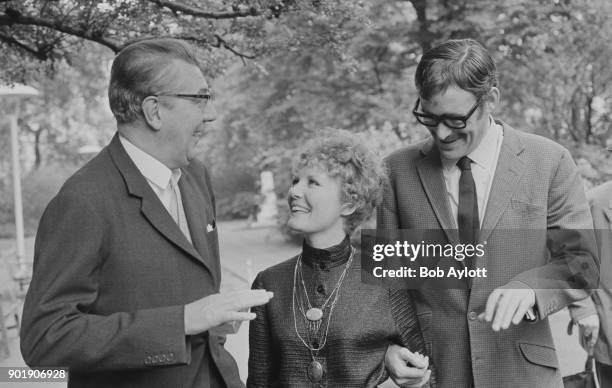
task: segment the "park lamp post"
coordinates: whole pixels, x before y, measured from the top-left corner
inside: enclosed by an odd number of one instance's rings
[[[14,274],[14,278],[20,279],[29,277],[28,270],[25,259],[23,211],[21,181],[20,160],[20,156],[18,136],[18,126],[17,121],[19,114],[19,100],[27,97],[38,96],[40,92],[32,87],[19,84],[11,85],[0,85],[0,99],[6,101],[14,101],[14,110],[9,115],[11,143],[12,165],[13,190],[14,194],[14,206],[16,237],[16,259],[18,266],[18,271]]]

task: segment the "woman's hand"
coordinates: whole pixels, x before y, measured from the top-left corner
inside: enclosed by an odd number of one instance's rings
[[[428,357],[410,351],[406,348],[395,345],[391,345],[387,350],[385,357],[385,365],[393,381],[402,388],[418,388],[423,386],[430,379],[431,371],[428,369],[429,363]]]

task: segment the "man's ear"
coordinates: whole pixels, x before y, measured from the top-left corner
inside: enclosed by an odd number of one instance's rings
[[[160,131],[162,123],[159,109],[160,105],[158,98],[154,96],[148,96],[143,100],[141,105],[144,118],[146,122],[154,131]]]
[[[356,208],[355,204],[351,203],[344,203],[341,208],[341,213],[340,211],[341,216],[348,216],[354,213],[356,209]]]
[[[500,101],[501,95],[500,90],[496,87],[492,87],[491,89],[486,96],[484,102],[485,100],[486,111],[487,109],[488,113],[493,113],[498,105]]]

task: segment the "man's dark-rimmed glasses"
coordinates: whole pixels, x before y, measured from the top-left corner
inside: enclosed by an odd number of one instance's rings
[[[440,115],[429,114],[421,112],[418,112],[420,101],[419,97],[412,112],[418,122],[428,127],[437,127],[442,122],[448,127],[452,129],[461,129],[466,128],[467,122],[482,102],[480,97],[466,115],[462,116],[450,115],[446,114]]]

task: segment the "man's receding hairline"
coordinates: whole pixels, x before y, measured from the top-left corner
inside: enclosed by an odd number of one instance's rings
[[[182,72],[180,72],[173,70],[173,66],[182,63],[195,67],[199,72],[206,83],[208,89],[209,87],[208,83],[202,72],[201,68],[197,65],[185,60],[181,58],[173,58],[166,63],[160,71],[160,75],[165,79],[169,81],[166,86],[169,88],[168,92],[172,91],[175,92],[186,92],[177,88],[172,86],[181,86],[183,85],[178,85],[181,78]],[[198,90],[202,89],[198,86]],[[195,82],[195,80],[192,81]]]

